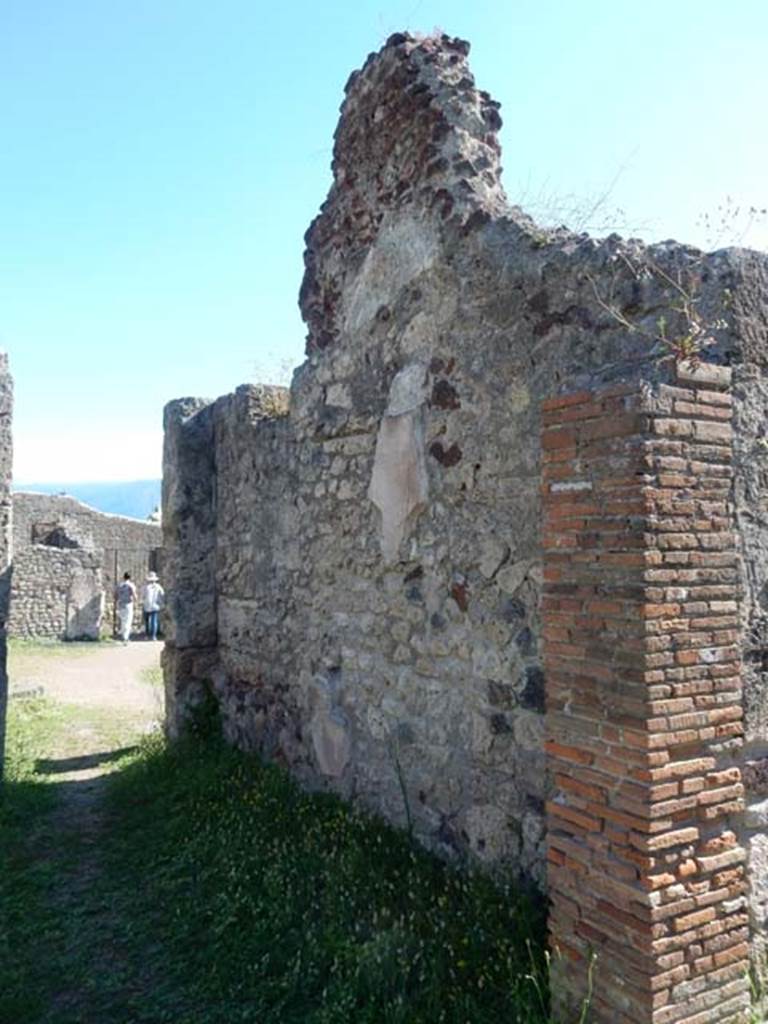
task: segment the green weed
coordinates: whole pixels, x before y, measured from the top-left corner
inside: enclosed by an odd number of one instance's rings
[[[142,670],[139,675],[140,680],[154,688],[162,688],[163,684],[163,672],[161,666],[150,666]]]
[[[24,657],[31,656],[59,656],[67,658],[95,653],[103,647],[103,641],[67,641],[43,638],[24,638],[12,637],[7,640],[9,657],[20,656]]]
[[[113,873],[144,879],[142,897],[145,907],[136,922],[145,942],[160,943],[166,954],[164,969],[185,1004],[198,1008],[189,1020],[209,1024],[233,1020],[312,1024],[353,1021],[399,1024],[546,1020],[543,912],[537,901],[506,882],[451,868],[413,845],[408,836],[351,809],[333,796],[303,793],[280,769],[263,765],[218,743],[167,748],[156,738],[112,782]],[[138,833],[143,843],[129,842]]]
[[[84,845],[75,823],[40,843],[40,806],[37,826],[19,811],[14,848],[0,835],[0,853],[6,856],[0,894],[13,911],[5,948],[0,944],[0,1019],[22,1024],[68,1024],[96,1020],[101,1024],[229,1024],[234,1021],[255,1024],[487,1024],[543,1024],[548,1018],[547,966],[544,951],[544,913],[539,901],[506,881],[453,869],[414,845],[407,836],[327,795],[303,793],[280,769],[231,750],[215,738],[169,746],[157,735],[124,758],[108,780],[97,853]],[[37,786],[54,793],[57,787],[40,781]],[[82,863],[92,863],[84,881]]]

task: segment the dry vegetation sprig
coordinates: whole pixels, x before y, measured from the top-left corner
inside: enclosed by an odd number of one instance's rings
[[[729,326],[724,318],[711,319],[704,316],[698,307],[701,298],[698,292],[698,282],[693,269],[700,258],[689,268],[678,268],[676,277],[669,273],[647,253],[634,260],[625,252],[617,252],[611,259],[622,264],[634,281],[656,279],[668,296],[668,307],[680,326],[674,329],[665,315],[658,316],[651,330],[618,303],[616,287],[620,281],[619,274],[614,274],[607,294],[602,291],[592,274],[585,274],[599,307],[630,333],[646,338],[651,346],[651,353],[676,362],[688,362],[694,370],[700,363],[704,350],[716,343],[715,332]],[[727,289],[722,300],[727,303],[728,295]]]

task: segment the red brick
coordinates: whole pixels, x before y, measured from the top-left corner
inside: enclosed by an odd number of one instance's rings
[[[593,401],[594,393],[587,390],[548,398],[541,403],[541,408],[547,412],[555,410],[568,408],[575,405],[587,403]]]
[[[542,494],[546,524],[544,623],[549,739],[546,747],[559,789],[569,803],[547,805],[553,826],[549,850],[553,930],[582,972],[591,946],[601,946],[612,969],[598,983],[593,1004],[598,1018],[621,1024],[708,1024],[712,1007],[724,1008],[742,983],[735,972],[745,964],[745,913],[726,913],[744,889],[743,852],[730,832],[706,838],[721,819],[741,806],[744,792],[738,774],[707,755],[710,743],[728,751],[741,741],[740,624],[736,550],[727,500],[732,477],[728,396],[705,401],[705,387],[675,388],[661,383],[647,407],[671,409],[674,415],[628,413],[621,397],[615,404],[599,391],[546,411],[547,422],[558,425],[544,431],[546,481],[589,480],[594,488],[589,501],[562,490]]]

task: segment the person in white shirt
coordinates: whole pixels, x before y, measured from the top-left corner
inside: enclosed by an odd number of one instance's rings
[[[125,572],[122,581],[116,588],[116,601],[120,636],[124,644],[129,643],[134,613],[134,605],[136,598],[136,588],[131,580],[130,573]]]
[[[155,572],[149,572],[142,590],[142,605],[143,609],[146,635],[149,640],[157,640],[159,621],[159,613],[163,606],[164,600],[164,591]]]

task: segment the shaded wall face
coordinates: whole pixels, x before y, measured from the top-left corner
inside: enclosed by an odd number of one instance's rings
[[[203,400],[183,399],[166,406],[164,417],[163,485],[162,490],[166,613],[164,617],[166,640],[163,657],[167,733],[173,738],[181,731],[193,707],[204,697],[217,662],[217,642],[215,560],[216,524],[216,489],[213,417],[213,406]]]
[[[740,836],[748,855],[748,906],[755,964],[763,975],[767,969],[768,938],[768,442],[765,435],[768,418],[768,371],[761,302],[768,293],[768,272],[764,271],[762,289],[754,289],[744,307],[744,321],[752,343],[749,363],[738,368],[735,389],[734,489],[735,525],[742,555],[742,582],[743,586],[742,627],[745,743],[743,758],[743,777],[746,793],[746,807]]]
[[[10,492],[12,472],[12,436],[13,382],[9,372],[7,356],[0,352],[0,778],[3,771],[8,680],[6,667],[7,621],[10,593],[10,561],[12,510]]]

